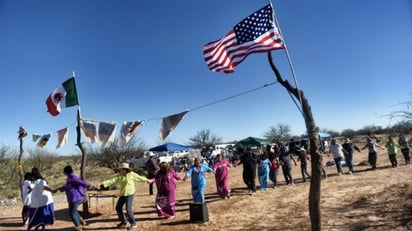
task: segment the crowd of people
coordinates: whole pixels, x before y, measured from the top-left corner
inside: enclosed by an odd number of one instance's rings
[[[206,174],[213,173],[215,177],[216,191],[220,198],[228,200],[231,196],[231,190],[229,184],[229,168],[243,165],[242,178],[250,195],[254,195],[257,189],[256,178],[258,181],[260,190],[265,191],[271,187],[269,182],[271,182],[274,189],[279,185],[279,170],[282,169],[286,185],[293,185],[292,167],[300,162],[302,181],[305,182],[312,177],[308,172],[307,163],[310,159],[308,152],[309,147],[303,145],[290,151],[283,143],[278,143],[254,152],[249,148],[238,150],[240,158],[233,161],[227,159],[224,155],[218,154],[212,162],[203,163],[199,157],[195,158],[193,163],[184,174],[184,176],[180,176],[169,163],[165,162],[158,163],[154,158],[150,158],[147,163],[147,177],[133,172],[128,163],[121,163],[118,169],[118,174],[97,184],[93,184],[82,179],[75,175],[71,166],[67,165],[63,170],[66,180],[65,184],[55,189],[50,188],[46,180],[40,173],[39,168],[33,168],[31,172],[25,173],[22,188],[23,207],[22,212],[22,221],[29,231],[33,228],[37,229],[54,224],[55,219],[54,210],[54,203],[52,193],[65,192],[67,200],[69,214],[74,226],[74,230],[81,231],[86,222],[79,214],[78,207],[85,199],[86,190],[94,189],[98,190],[116,184],[120,186],[120,190],[117,203],[115,207],[119,222],[118,228],[136,229],[137,225],[133,209],[134,196],[136,191],[135,182],[143,182],[149,184],[149,196],[154,194],[153,185],[156,185],[157,190],[155,202],[155,206],[158,216],[169,219],[174,219],[176,212],[176,181],[185,181],[190,178],[193,203],[205,204],[205,191],[207,183]],[[405,135],[400,135],[397,143],[391,135],[384,147],[380,145],[371,138],[367,138],[365,145],[361,148],[357,147],[348,137],[341,146],[335,138],[331,140],[328,155],[332,154],[338,175],[343,174],[342,164],[343,160],[348,168],[348,174],[352,174],[354,170],[353,160],[355,151],[360,152],[364,149],[368,148],[368,161],[373,171],[377,169],[377,150],[386,148],[392,168],[398,167],[397,154],[400,148],[406,165],[410,165],[410,145]],[[323,176],[327,177],[326,173],[323,167]],[[123,210],[126,206],[126,216]]]

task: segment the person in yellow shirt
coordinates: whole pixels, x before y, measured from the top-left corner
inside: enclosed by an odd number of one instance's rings
[[[389,154],[389,159],[391,163],[393,168],[398,167],[397,159],[397,155],[398,149],[400,146],[396,143],[395,142],[391,136],[389,136],[388,139],[388,141],[385,146],[387,148],[388,156]]]
[[[104,181],[100,185],[100,187],[107,187],[114,184],[120,184],[120,193],[118,201],[116,205],[116,211],[120,222],[117,227],[120,228],[124,228],[133,229],[137,228],[136,221],[134,217],[133,207],[133,203],[135,191],[135,182],[143,182],[152,183],[154,180],[150,180],[143,176],[138,175],[138,174],[131,170],[128,163],[121,163],[119,167],[119,173],[113,177]],[[126,203],[126,209],[128,217],[127,219],[123,212],[123,207]],[[128,221],[131,225],[129,227]]]

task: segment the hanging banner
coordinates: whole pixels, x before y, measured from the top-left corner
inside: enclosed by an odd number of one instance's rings
[[[119,144],[120,145],[126,145],[129,141],[132,138],[139,127],[143,122],[141,121],[135,121],[133,122],[123,122],[121,129],[120,136],[118,140]]]
[[[57,143],[56,149],[61,147],[67,143],[68,137],[68,129],[67,127],[57,131],[58,138]]]
[[[84,135],[88,141],[92,143],[96,143],[97,139],[98,139],[97,134],[97,128],[98,122],[93,120],[84,119],[80,119],[80,126],[82,130]]]
[[[184,111],[184,112],[177,114],[172,115],[167,117],[164,117],[162,120],[162,125],[159,134],[159,138],[162,140],[166,139],[167,136],[171,133],[184,117],[187,113],[189,111]]]
[[[37,144],[38,147],[42,148],[46,145],[49,140],[51,136],[51,134],[47,134],[42,136],[41,137],[39,140]]]
[[[98,127],[98,139],[102,146],[102,147],[106,147],[111,144],[114,140],[115,130],[117,123],[118,122],[99,122]]]

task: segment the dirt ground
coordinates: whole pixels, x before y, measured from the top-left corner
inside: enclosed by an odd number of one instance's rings
[[[208,183],[206,193],[206,198],[209,214],[209,222],[190,222],[189,205],[192,201],[190,190],[190,182],[178,182],[176,195],[177,199],[177,213],[175,218],[171,220],[159,218],[154,207],[155,196],[148,196],[148,185],[139,183],[134,202],[134,210],[139,230],[272,230],[310,230],[310,221],[308,209],[308,198],[310,182],[302,182],[299,165],[293,168],[294,185],[286,186],[282,173],[279,174],[280,185],[276,188],[272,188],[266,191],[259,191],[253,196],[249,195],[242,180],[242,166],[235,167],[230,169],[230,183],[232,190],[232,198],[224,200],[217,196],[213,174],[208,174]],[[363,166],[362,162],[366,160],[367,156],[366,150],[355,156],[355,173],[351,175],[347,174],[337,176],[335,166],[327,167],[328,177],[322,181],[321,204],[323,230],[412,230],[412,165],[405,166],[402,155],[398,155],[399,168],[391,168],[385,151],[379,151],[377,171],[372,171],[369,166]],[[82,230],[120,230],[116,228],[118,222],[112,203],[112,198],[92,198],[89,202],[91,217],[86,219],[88,224]],[[55,197],[56,220],[54,225],[45,227],[47,230],[64,231],[73,230],[73,225],[68,216],[67,204],[62,193],[57,193]],[[21,224],[20,212],[22,207],[17,206],[13,208],[1,210],[0,230],[26,230]],[[325,161],[333,159],[325,156]],[[344,173],[349,170],[344,166]]]

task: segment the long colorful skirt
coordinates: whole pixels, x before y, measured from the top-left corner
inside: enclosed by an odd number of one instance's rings
[[[54,203],[51,203],[44,206],[36,208],[30,208],[30,216],[29,220],[28,229],[29,230],[34,227],[50,225],[54,224],[55,217],[54,210]]]
[[[224,198],[230,194],[229,182],[228,175],[222,175],[216,174],[215,177],[216,186],[217,190],[218,193],[221,198]]]
[[[176,209],[175,196],[174,192],[170,192],[167,194],[160,194],[159,192],[156,198],[156,207],[158,214],[159,217],[164,217],[168,218],[174,216],[175,214]]]

